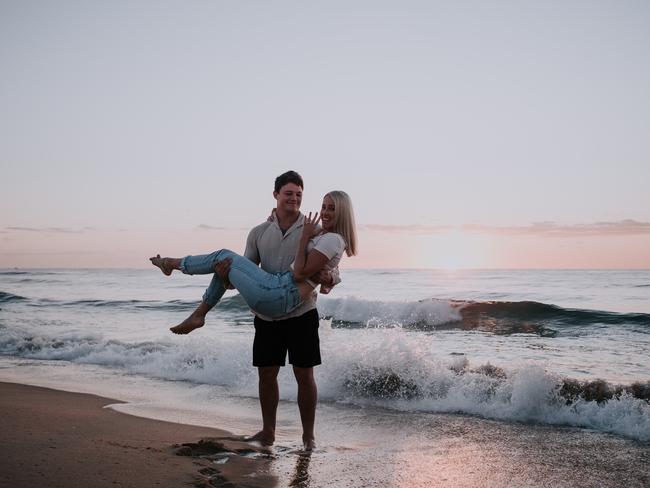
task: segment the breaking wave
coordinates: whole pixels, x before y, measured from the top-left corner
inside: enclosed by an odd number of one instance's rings
[[[625,326],[650,332],[650,313],[621,313],[594,310],[563,308],[555,305],[532,301],[469,301],[432,299],[413,301],[377,301],[346,297],[342,298],[320,298],[318,305],[321,318],[331,319],[334,328],[402,328],[427,331],[456,329],[484,331],[500,335],[521,334],[533,334],[545,337],[553,337],[559,334],[570,336],[594,325]],[[196,300],[117,300],[85,299],[68,301],[47,299],[32,299],[0,291],[0,303],[21,301],[31,306],[116,309],[125,310],[175,311],[190,312],[196,307]],[[250,309],[239,294],[224,298],[218,305],[218,312],[229,318],[250,317]]]
[[[0,291],[0,303],[14,302],[16,301],[27,300],[27,298],[9,293]]]
[[[618,385],[599,380],[581,381],[556,375],[535,364],[520,363],[507,367],[498,367],[488,363],[474,364],[465,355],[436,355],[413,334],[401,329],[385,329],[364,340],[342,340],[337,334],[363,334],[363,331],[330,331],[323,334],[322,346],[327,362],[318,369],[319,395],[325,401],[377,406],[408,411],[469,414],[489,418],[513,421],[584,427],[617,434],[642,441],[650,441],[650,381]],[[60,360],[117,368],[129,374],[143,374],[151,377],[225,386],[235,395],[254,396],[256,391],[256,376],[250,365],[250,334],[220,334],[216,337],[189,337],[184,340],[167,339],[155,341],[129,342],[105,339],[97,335],[68,335],[64,337],[30,334],[14,329],[4,328],[0,337],[0,354],[33,359]],[[291,401],[292,383],[282,384],[281,390]]]
[[[504,335],[519,333],[528,333],[552,337],[574,326],[588,326],[598,324],[650,327],[650,314],[638,313],[622,313],[564,308],[550,304],[531,301],[510,302],[506,301],[466,301],[433,299],[409,302],[370,301],[353,298],[320,300],[319,305],[321,316],[332,320],[335,327],[400,327],[421,330],[460,329],[471,330],[475,329]]]

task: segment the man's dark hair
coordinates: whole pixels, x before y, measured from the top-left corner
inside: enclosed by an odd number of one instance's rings
[[[304,189],[303,180],[301,176],[296,172],[291,170],[284,173],[276,178],[275,183],[274,191],[279,192],[282,187],[289,183],[292,183],[297,185]]]

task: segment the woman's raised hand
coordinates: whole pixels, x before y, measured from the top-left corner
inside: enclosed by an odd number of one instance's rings
[[[303,237],[310,239],[315,236],[319,234],[321,230],[318,226],[321,219],[321,217],[317,211],[314,214],[312,218],[312,211],[305,218],[303,226]]]

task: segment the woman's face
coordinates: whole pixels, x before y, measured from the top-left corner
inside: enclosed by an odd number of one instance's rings
[[[321,210],[321,220],[322,228],[327,231],[332,231],[336,223],[336,212],[335,205],[333,200],[330,196],[326,195],[323,199]]]

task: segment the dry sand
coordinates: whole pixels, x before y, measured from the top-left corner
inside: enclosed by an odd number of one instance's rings
[[[123,414],[103,407],[118,401],[92,395],[80,394],[10,383],[0,383],[0,487],[24,488],[31,487],[68,488],[77,486],[101,488],[135,487],[149,487],[176,488],[186,486],[207,486],[268,487],[275,485],[275,479],[266,473],[268,461],[260,457],[259,449],[250,444],[227,439],[229,432],[147,419]],[[215,464],[215,460],[225,460],[225,451],[232,453],[225,464]],[[255,452],[257,458],[247,457],[247,453]]]

